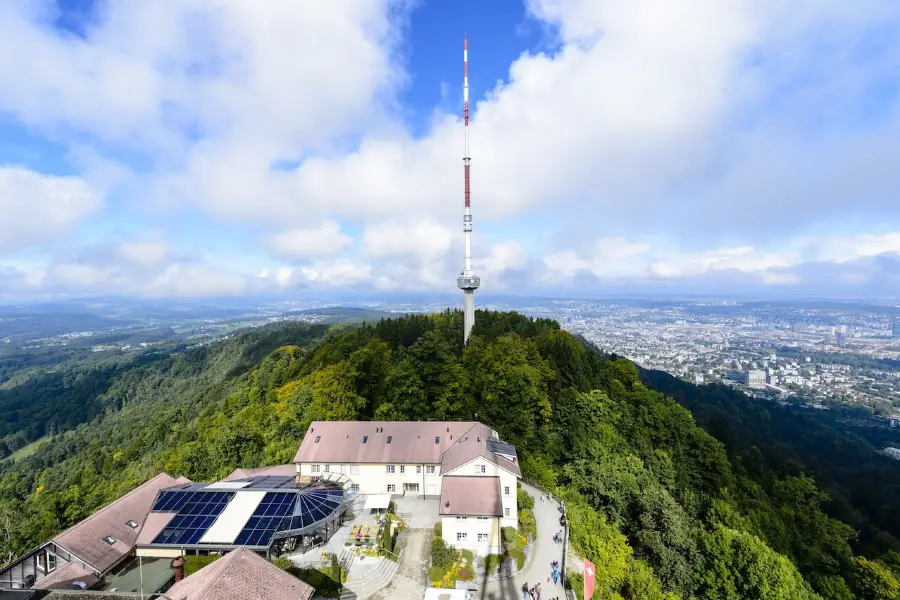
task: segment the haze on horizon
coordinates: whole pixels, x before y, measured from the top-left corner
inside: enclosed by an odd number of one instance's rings
[[[896,297],[900,288],[900,170],[896,169],[900,121],[900,4],[881,0],[755,0],[505,0],[493,3],[367,0],[332,2],[197,0],[147,3],[128,0],[10,0],[0,3],[0,265],[0,302],[76,296],[211,297],[301,293],[453,293],[462,262],[462,36],[469,36],[474,270],[483,278],[480,293],[596,297],[629,293],[740,294],[756,297]]]

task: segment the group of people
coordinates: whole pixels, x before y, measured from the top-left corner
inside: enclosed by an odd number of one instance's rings
[[[522,585],[523,600],[541,600],[541,586],[540,582],[531,588],[527,582]],[[559,561],[555,560],[551,563],[552,572],[550,577],[548,577],[547,584],[552,579],[554,586],[558,585],[560,578]],[[550,502],[553,500],[551,494],[541,492],[540,502]],[[554,535],[554,543],[562,543],[563,537],[562,530]],[[564,512],[561,521],[561,525],[565,525]],[[559,596],[547,600],[558,600]],[[563,513],[562,505],[560,505],[560,512]]]

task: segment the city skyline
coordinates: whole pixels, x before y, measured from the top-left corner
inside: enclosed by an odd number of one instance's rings
[[[872,0],[849,4],[832,0],[787,7],[770,2],[540,0],[454,3],[360,0],[351,11],[336,3],[271,2],[259,7],[209,0],[170,4],[85,0],[11,1],[0,8],[0,212],[0,303],[98,296],[177,297],[253,297],[258,295],[453,293],[464,242],[458,228],[462,115],[458,41],[466,33],[479,64],[470,82],[472,130],[478,165],[472,175],[478,217],[472,271],[484,277],[479,297],[506,294],[571,296],[720,294],[767,298],[824,297],[897,297],[900,286],[900,208],[892,196],[900,184],[891,156],[900,122],[900,7]]]

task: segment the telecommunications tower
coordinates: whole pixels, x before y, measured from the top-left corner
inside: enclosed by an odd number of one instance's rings
[[[474,324],[475,314],[474,291],[480,286],[480,278],[474,274],[471,264],[471,247],[472,217],[470,207],[470,167],[468,125],[469,116],[468,101],[469,88],[468,83],[467,37],[464,37],[464,80],[463,85],[465,148],[463,161],[464,165],[464,192],[465,204],[463,222],[463,229],[465,237],[465,268],[457,279],[457,285],[464,293],[464,344],[467,342]]]

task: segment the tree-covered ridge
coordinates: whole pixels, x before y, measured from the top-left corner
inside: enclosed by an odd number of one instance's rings
[[[9,536],[2,539],[4,552],[20,553],[160,470],[200,480],[221,477],[235,468],[289,462],[310,421],[318,419],[477,419],[491,425],[518,448],[525,475],[554,489],[568,501],[572,545],[598,566],[598,598],[650,599],[889,598],[880,591],[898,588],[891,555],[863,558],[854,556],[855,530],[824,513],[825,496],[802,470],[756,469],[697,426],[687,409],[642,384],[633,363],[603,356],[549,321],[529,319],[517,314],[480,311],[470,343],[462,349],[462,314],[419,315],[354,327],[326,329],[294,325],[251,334],[129,371],[114,381],[104,397],[129,399],[101,420],[56,437],[32,457],[3,467],[0,483],[0,518],[11,515]]]

